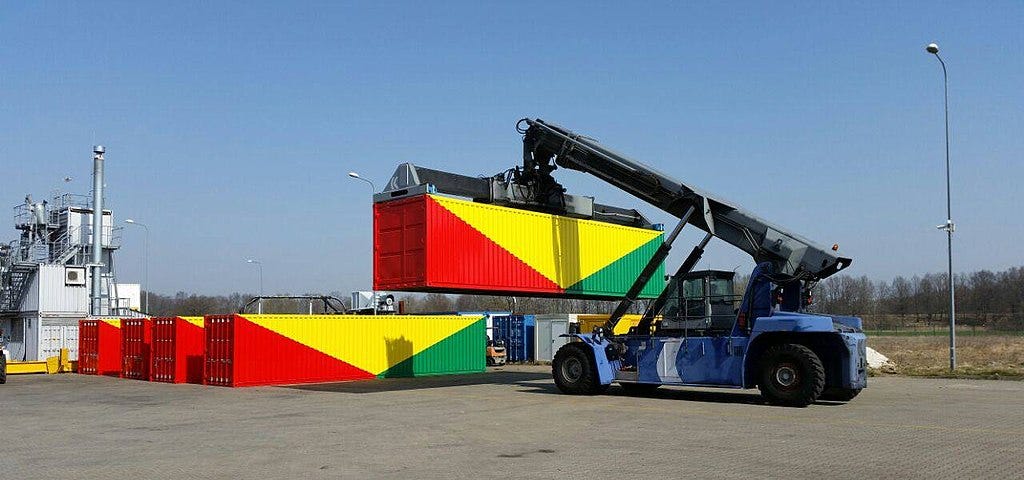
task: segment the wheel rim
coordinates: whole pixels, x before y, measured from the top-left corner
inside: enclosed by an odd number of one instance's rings
[[[788,390],[796,388],[800,382],[800,377],[798,369],[793,364],[779,364],[774,371],[774,379],[777,385],[783,389]]]
[[[561,370],[563,378],[570,383],[576,383],[582,378],[582,364],[578,358],[567,358],[562,364]]]

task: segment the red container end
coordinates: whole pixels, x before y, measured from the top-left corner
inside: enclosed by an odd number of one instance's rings
[[[151,352],[151,339],[152,323],[150,319],[140,318],[130,318],[121,320],[122,346],[122,354],[121,377],[142,380],[149,380],[150,376]]]
[[[564,296],[565,290],[487,238],[426,195],[374,204],[374,290],[432,291],[505,294],[526,293],[544,296]]]
[[[373,241],[374,259],[373,278],[374,288],[378,290],[398,290],[421,287],[429,284],[427,277],[427,239],[428,231],[427,220],[428,196],[418,196],[404,199],[374,204],[374,236]]]
[[[78,373],[91,375],[120,376],[122,363],[121,349],[122,345],[120,320],[80,320],[79,325],[79,350]]]
[[[206,357],[204,377],[204,384],[235,387],[347,381],[376,378],[373,374],[357,368],[247,320],[240,315],[215,315],[204,317],[206,344]]]
[[[151,380],[156,382],[201,384],[203,380],[205,337],[202,321],[196,322],[180,317],[161,317],[152,319],[152,355]]]

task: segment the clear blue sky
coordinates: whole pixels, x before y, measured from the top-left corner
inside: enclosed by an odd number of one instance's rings
[[[151,224],[151,289],[219,293],[256,290],[256,271],[243,260],[253,256],[265,262],[266,292],[345,291],[370,288],[371,212],[369,185],[346,178],[351,169],[382,184],[397,164],[407,161],[466,174],[492,174],[518,163],[521,148],[514,121],[525,116],[545,118],[594,137],[615,149],[732,200],[777,223],[826,245],[837,241],[855,263],[849,273],[881,278],[945,270],[945,236],[934,228],[945,220],[941,69],[923,46],[938,41],[950,67],[956,270],[999,269],[1024,263],[1020,239],[1024,237],[1024,5],[1020,2],[883,2],[861,5],[780,5],[670,2],[641,6],[592,2],[558,5],[547,2],[386,3],[126,2],[5,2],[0,9],[0,204],[15,205],[28,193],[43,196],[70,174],[74,191],[89,192],[91,144],[106,144],[109,196],[118,219],[133,218]],[[573,193],[594,195],[602,202],[639,207],[659,221],[672,220],[580,173],[559,172]],[[127,230],[118,266],[121,281],[141,281],[142,230]],[[713,244],[702,266],[747,270],[751,261],[727,245]],[[698,237],[691,230],[677,256],[687,252]],[[7,218],[1,238],[15,238]]]

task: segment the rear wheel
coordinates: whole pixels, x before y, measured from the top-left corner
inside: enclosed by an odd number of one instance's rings
[[[655,391],[661,385],[657,384],[631,383],[620,383],[620,385],[626,393],[633,395],[648,395]]]
[[[825,389],[819,398],[823,400],[846,402],[851,400],[857,396],[861,391],[861,389],[851,389],[834,387],[830,387]]]
[[[581,343],[568,343],[558,350],[552,362],[552,372],[556,386],[564,393],[578,395],[593,395],[601,393],[607,389],[608,385],[601,385],[598,378],[587,348]]]
[[[797,344],[780,344],[768,348],[761,358],[761,376],[759,386],[761,393],[770,403],[787,406],[804,407],[816,401],[824,390],[825,378],[824,367],[816,354],[805,346]]]

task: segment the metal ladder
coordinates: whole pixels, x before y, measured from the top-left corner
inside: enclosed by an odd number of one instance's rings
[[[5,280],[7,287],[0,291],[0,311],[14,311],[18,310],[31,282],[32,274],[37,270],[37,265],[33,263],[18,262],[13,264]]]

